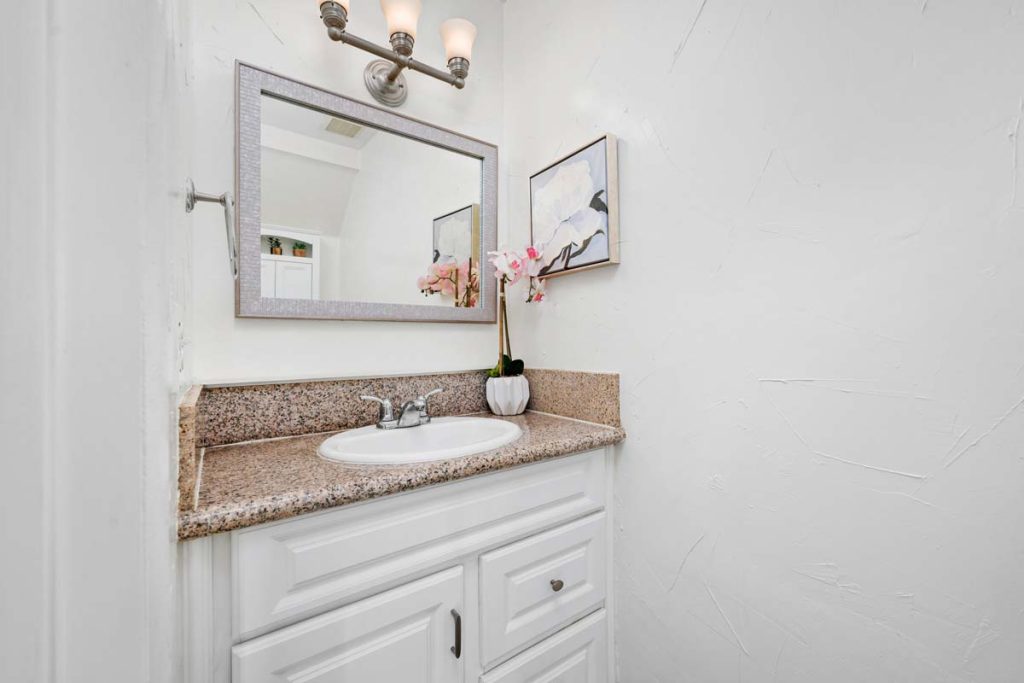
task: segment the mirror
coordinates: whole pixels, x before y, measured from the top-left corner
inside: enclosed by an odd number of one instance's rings
[[[239,63],[238,68],[238,222],[240,257],[237,309],[238,316],[335,318],[340,319],[493,322],[495,318],[494,279],[479,277],[487,250],[495,250],[496,147],[479,141]]]

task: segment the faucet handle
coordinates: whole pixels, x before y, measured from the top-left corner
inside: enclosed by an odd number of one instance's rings
[[[359,397],[363,400],[376,402],[380,404],[379,413],[379,421],[391,421],[395,420],[392,403],[389,399],[383,399],[370,395],[364,395]]]
[[[432,396],[440,393],[445,390],[442,388],[436,388],[419,397],[421,400],[426,401]]]
[[[423,395],[419,396],[416,400],[416,405],[420,410],[421,416],[429,420],[428,405],[428,401],[430,397],[445,390],[442,388],[437,388],[431,391],[430,391]]]

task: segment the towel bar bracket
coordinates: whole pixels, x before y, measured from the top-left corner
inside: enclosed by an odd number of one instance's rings
[[[228,192],[218,195],[197,192],[191,178],[187,178],[185,188],[185,207],[186,213],[191,213],[198,202],[207,202],[220,204],[224,209],[226,237],[232,277],[237,280],[238,276],[238,252],[234,228],[235,218],[235,204],[232,195]]]

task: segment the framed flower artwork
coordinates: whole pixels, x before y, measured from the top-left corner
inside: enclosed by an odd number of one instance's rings
[[[432,263],[449,263],[470,260],[479,253],[480,233],[480,204],[473,204],[433,219],[433,252]]]
[[[619,262],[619,229],[617,155],[617,141],[614,135],[607,134],[530,176],[531,242],[541,251],[540,278],[553,277]]]

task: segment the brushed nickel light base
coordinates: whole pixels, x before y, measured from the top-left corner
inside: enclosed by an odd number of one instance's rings
[[[465,80],[468,76],[469,68],[469,60],[459,57],[455,57],[448,61],[448,68],[451,75]]]
[[[407,97],[408,92],[405,75],[400,72],[392,78],[395,65],[388,60],[378,59],[370,62],[364,71],[364,83],[375,100],[387,106],[396,107],[404,103]]]
[[[333,40],[339,41],[347,26],[347,10],[340,4],[331,0],[322,3],[320,7],[322,21],[327,28],[329,37]]]
[[[396,32],[390,36],[390,42],[393,50],[398,54],[407,57],[412,55],[415,40],[410,34],[402,32]]]

